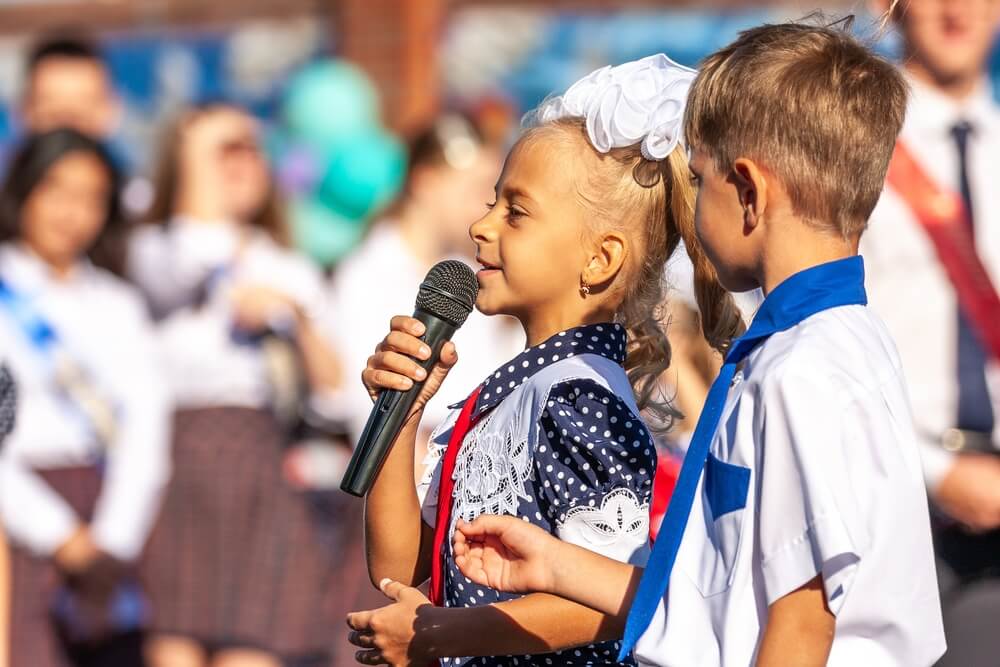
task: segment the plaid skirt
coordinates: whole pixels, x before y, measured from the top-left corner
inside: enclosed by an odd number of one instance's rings
[[[38,557],[12,543],[10,549],[11,580],[10,659],[12,667],[64,667],[71,665],[133,666],[141,664],[141,653],[138,635],[134,634],[110,639],[99,644],[85,647],[70,646],[64,641],[53,621],[52,603],[63,582],[60,573],[50,560]],[[36,470],[37,474],[68,503],[82,521],[90,522],[100,490],[101,478],[96,467],[75,467],[60,469]]]
[[[265,411],[229,407],[179,411],[174,419],[173,474],[142,565],[143,577],[152,605],[151,632],[194,638],[211,650],[241,647],[263,650],[283,658],[322,658],[328,656],[334,633],[326,597],[331,569],[331,555],[323,546],[306,497],[287,487],[282,474],[282,448],[285,438],[276,420]]]

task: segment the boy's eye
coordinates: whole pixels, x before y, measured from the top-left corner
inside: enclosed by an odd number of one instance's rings
[[[689,179],[692,183],[697,185],[700,184],[700,176],[697,174],[693,172],[689,172]]]

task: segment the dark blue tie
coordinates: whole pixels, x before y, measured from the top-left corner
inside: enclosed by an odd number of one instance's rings
[[[730,386],[738,365],[760,344],[773,334],[789,329],[808,317],[827,309],[848,305],[867,305],[867,297],[864,287],[864,265],[860,255],[810,268],[792,276],[775,288],[766,298],[746,333],[734,342],[717,377],[710,390],[687,452],[655,544],[629,612],[619,657],[620,661],[630,654],[638,640],[648,627],[666,590],[711,445],[723,411]],[[675,613],[686,613],[682,608]]]
[[[992,433],[994,425],[994,416],[985,373],[987,361],[985,349],[965,313],[959,308],[957,314],[957,342],[958,404],[956,426],[960,429],[985,433]],[[960,192],[967,211],[969,224],[973,227],[974,213],[968,169],[968,141],[974,130],[968,122],[962,121],[951,129],[959,160],[959,176]],[[975,244],[974,228],[970,228],[970,234]]]

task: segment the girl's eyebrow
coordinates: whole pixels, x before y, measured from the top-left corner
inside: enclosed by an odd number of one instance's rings
[[[528,201],[533,203],[537,201],[526,191],[522,188],[515,186],[504,184],[501,188],[499,183],[497,189],[498,193],[498,197],[502,194],[504,198],[509,199],[515,198],[528,200]]]

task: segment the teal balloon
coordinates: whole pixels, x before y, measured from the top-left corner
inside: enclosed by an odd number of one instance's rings
[[[368,77],[357,67],[343,61],[327,60],[310,65],[293,77],[289,84],[283,106],[283,114],[290,129],[302,139],[322,144],[331,144],[351,134],[379,126],[379,105],[377,92]]]
[[[295,246],[323,266],[331,266],[335,264],[357,246],[363,236],[366,225],[363,220],[346,217],[330,209],[321,202],[311,198],[292,201],[290,209],[292,235]]]
[[[372,131],[357,134],[339,141],[331,147],[327,155],[325,168],[319,184],[319,197],[330,207],[349,217],[358,218],[368,217],[377,212],[397,196],[405,179],[407,160],[406,148],[394,137],[382,131]]]

